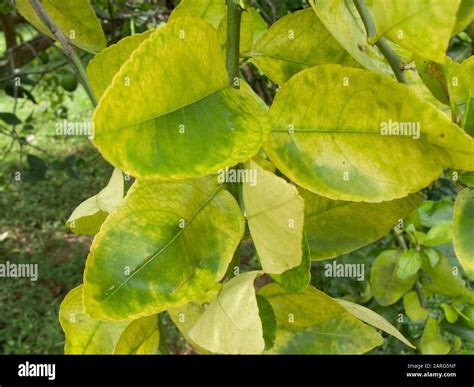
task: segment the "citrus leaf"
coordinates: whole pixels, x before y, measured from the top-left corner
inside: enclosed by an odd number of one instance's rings
[[[403,299],[403,303],[405,311],[410,320],[415,321],[423,321],[427,319],[429,315],[429,312],[421,306],[419,298],[417,292],[411,291],[406,294]]]
[[[302,256],[302,245],[304,218],[304,200],[300,197],[296,188],[282,179],[260,167],[257,163],[250,161],[246,166],[247,171],[254,171],[257,178],[254,184],[247,181],[243,183],[243,200],[247,219],[252,237],[264,272],[275,274],[280,274],[301,264]]]
[[[355,317],[364,322],[375,327],[396,338],[406,345],[412,348],[415,348],[394,326],[383,317],[377,313],[361,305],[346,300],[340,299],[335,300],[342,306],[351,314]]]
[[[190,339],[199,346],[204,348],[213,353],[228,354],[252,354],[264,352],[265,343],[254,286],[254,281],[262,273],[254,271],[238,275],[225,283],[214,301],[211,302],[189,333]]]
[[[122,334],[115,348],[114,353],[117,354],[158,354],[158,349],[160,337],[158,323],[158,315],[151,315],[153,316],[144,317],[140,319],[132,321]]]
[[[270,350],[273,346],[276,335],[276,331],[277,327],[276,318],[270,303],[263,297],[259,295],[256,295],[257,303],[259,311],[259,314],[262,325],[264,342],[265,342],[265,350]]]
[[[339,201],[332,200],[312,193],[300,188],[300,195],[305,199],[305,225],[304,229],[307,235],[310,247],[310,255],[312,260],[318,260],[332,258],[348,253],[375,241],[387,234],[399,221],[407,216],[415,209],[422,199],[421,195],[411,195],[405,198],[387,202],[377,203],[363,203]]]
[[[429,318],[426,324],[421,338],[419,347],[422,354],[448,354],[451,348],[449,342],[443,340],[440,335],[439,328],[439,324],[437,320],[433,318]]]
[[[397,269],[399,258],[399,253],[394,250],[386,250],[379,255],[374,262],[371,271],[371,276],[370,281],[373,294],[376,301],[383,306],[387,306],[395,303],[408,291],[412,288],[416,280],[416,276],[415,275],[406,279],[399,278],[397,274]]]
[[[368,44],[366,30],[353,1],[349,0],[328,0],[324,1],[308,0],[319,18],[326,28],[345,50],[360,64],[367,69],[373,71],[388,74],[392,74],[392,70],[379,51],[373,46]]]
[[[430,104],[421,100],[406,87],[384,76],[363,70],[332,65],[323,65],[302,71],[287,82],[278,93],[270,110],[272,129],[269,140],[264,147],[266,153],[275,166],[297,184],[311,191],[336,200],[379,202],[400,198],[418,191],[440,176],[444,167],[474,169],[474,140]]]
[[[466,185],[474,188],[474,172],[465,172],[459,176],[459,180]]]
[[[452,224],[441,224],[443,225],[438,225],[430,229],[426,235],[424,239],[422,244],[425,246],[436,246],[451,242],[452,238],[452,231],[453,227]]]
[[[454,225],[453,230],[454,248],[459,262],[468,276],[472,279],[474,279],[474,190],[464,189],[458,195],[456,201],[454,213]]]
[[[470,97],[474,96],[474,57],[472,56],[465,60],[460,64],[459,64],[449,59],[446,65],[446,73],[448,89],[450,94],[451,106],[454,113],[457,113],[462,116],[466,113],[467,104]],[[470,131],[470,135],[474,135],[474,133]],[[461,123],[461,118],[457,120]]]
[[[363,323],[353,316],[337,302],[328,296],[311,286],[302,293],[296,294],[287,294],[278,284],[269,284],[259,290],[258,294],[268,300],[272,307],[277,321],[277,329],[274,347],[266,353],[287,354],[337,354],[364,353],[383,343],[383,338],[371,327]]]
[[[311,9],[306,9],[285,16],[276,22],[256,43],[253,51],[248,54],[263,73],[276,83],[281,85],[294,75],[304,69],[322,64],[333,63],[338,63],[346,66],[359,67],[358,63],[347,53],[331,35]]]
[[[458,320],[459,316],[459,315],[456,309],[450,305],[449,305],[445,303],[440,304],[440,305],[443,309],[446,320],[450,323],[454,323]]]
[[[64,34],[71,44],[91,53],[95,53],[100,51],[106,47],[106,39],[100,23],[95,14],[89,0],[48,0],[41,3],[45,10]],[[28,0],[16,0],[16,5],[20,14],[39,30],[53,39],[56,38],[43,23],[33,8]]]
[[[222,285],[218,284],[215,288],[182,306],[172,308],[167,311],[173,322],[184,337],[193,348],[198,352],[204,354],[209,354],[210,352],[199,346],[190,338],[189,333],[206,309],[208,304],[215,299]]]
[[[454,205],[452,201],[448,199],[444,199],[439,201],[425,201],[418,207],[417,211],[420,217],[420,222],[422,226],[431,228],[435,227],[439,225],[452,224],[453,218],[453,211]]]
[[[244,231],[244,221],[239,207],[234,198],[218,184],[216,177],[170,182],[145,180],[136,182],[129,191],[125,199],[107,219],[94,241],[86,264],[85,277],[85,309],[91,316],[105,320],[133,318],[155,314],[174,306],[182,305],[214,287],[223,277]]]
[[[155,32],[139,46],[130,59],[124,64],[103,96],[94,115],[96,133],[94,144],[111,163],[135,176],[148,178],[179,179],[206,175],[247,160],[258,152],[263,140],[267,137],[268,125],[265,106],[247,84],[242,83],[240,91],[229,86],[216,30],[206,22],[199,19],[180,18]]]
[[[174,9],[169,18],[169,22],[185,17],[201,18],[207,21],[216,28],[218,27],[223,18],[226,13],[226,5],[225,1],[219,0],[202,0],[198,1],[194,0],[182,0],[178,6]]]
[[[95,320],[84,313],[82,293],[83,293],[83,286],[81,285],[70,291],[62,302],[60,308],[59,315],[59,319],[66,338],[65,346],[64,350],[66,354],[112,354],[117,343],[120,337],[131,321],[107,322]]]
[[[444,1],[436,0],[420,0],[416,1],[408,0],[388,1],[374,0],[374,16],[378,38],[384,36],[403,47],[422,57],[440,63],[444,63],[449,42],[456,24],[456,17],[461,0]]]
[[[407,280],[411,278],[416,275],[421,267],[422,263],[422,259],[421,255],[416,249],[410,249],[403,252],[398,261],[397,266],[397,277],[403,280]]]
[[[457,13],[456,22],[452,35],[456,35],[465,29],[474,19],[474,5],[472,0],[462,0]]]
[[[420,57],[416,57],[416,68],[422,79],[424,84],[425,84],[433,95],[435,97],[444,104],[448,105],[450,104],[450,100],[448,88],[445,71],[445,66],[435,62]]]
[[[122,172],[118,169],[115,169],[107,186],[96,195],[82,202],[73,212],[66,223],[66,227],[76,234],[95,235],[98,231],[110,212],[120,203],[124,195],[124,181]]]
[[[303,234],[302,247],[302,259],[300,265],[281,274],[271,274],[270,277],[289,293],[302,293],[308,286],[311,279],[311,269],[310,250],[308,240],[305,234]]]
[[[149,38],[153,30],[142,33],[136,34],[123,38],[117,43],[108,47],[95,56],[89,63],[87,69],[87,73],[89,81],[95,96],[99,100],[112,82],[115,75],[120,69],[123,64],[129,59],[131,55],[140,45],[142,43]]]

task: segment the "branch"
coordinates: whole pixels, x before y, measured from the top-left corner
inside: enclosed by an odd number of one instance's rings
[[[240,69],[240,34],[242,10],[236,0],[228,0],[227,7],[227,41],[226,56],[228,79],[231,86],[237,89],[240,87],[239,77]]]
[[[40,0],[28,0],[40,19],[61,44],[64,54],[70,59],[76,70],[88,95],[95,106],[97,105],[97,102],[90,86],[85,69],[80,59],[63,33],[46,11],[42,5]]]
[[[403,65],[402,61],[391,48],[385,38],[380,38],[375,44],[376,46],[387,60],[393,71],[399,83],[408,84],[408,81],[405,74],[403,69]],[[366,29],[368,41],[376,35],[376,30],[374,22],[370,13],[366,5],[364,0],[354,0],[354,3],[360,15]]]

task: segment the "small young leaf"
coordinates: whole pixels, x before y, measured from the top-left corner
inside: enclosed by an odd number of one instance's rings
[[[425,328],[423,334],[421,338],[419,347],[422,354],[446,354],[450,352],[451,348],[449,343],[441,338],[439,330],[439,325],[437,320],[433,318],[429,318],[426,323]]]
[[[404,296],[403,301],[405,312],[409,318],[413,321],[423,321],[427,319],[429,315],[429,312],[421,306],[419,298],[417,292],[411,291]]]
[[[451,242],[452,238],[453,224],[443,224],[442,225],[438,225],[430,229],[427,234],[423,242],[423,245],[428,246],[436,246]]]
[[[426,256],[431,266],[431,267],[435,267],[438,263],[440,259],[440,256],[436,250],[431,248],[426,248],[428,249],[424,249],[422,253]]]
[[[403,252],[398,261],[397,270],[397,275],[400,279],[405,280],[409,279],[416,275],[422,264],[422,259],[420,253],[414,249],[410,249]]]
[[[449,305],[445,303],[442,303],[440,306],[443,308],[444,314],[447,321],[452,324],[453,323],[454,323],[458,320],[459,316],[459,315],[456,310],[456,309]]]

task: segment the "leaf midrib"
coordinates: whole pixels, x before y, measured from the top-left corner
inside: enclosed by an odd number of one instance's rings
[[[167,250],[170,245],[174,243],[179,237],[189,226],[195,218],[214,198],[223,188],[225,186],[221,185],[215,189],[208,199],[203,202],[195,211],[191,216],[185,223],[185,226],[178,231],[165,245],[147,259],[146,259],[136,267],[130,275],[122,282],[110,293],[101,301],[106,302],[120,290],[124,286],[136,275],[140,272],[158,257],[165,251]]]

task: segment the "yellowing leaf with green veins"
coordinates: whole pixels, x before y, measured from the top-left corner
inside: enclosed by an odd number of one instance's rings
[[[376,301],[383,306],[391,305],[398,301],[404,294],[412,288],[416,280],[416,274],[406,279],[401,279],[397,274],[397,268],[399,260],[399,253],[394,250],[386,250],[379,255],[374,262],[371,271],[370,281],[373,294]]]
[[[454,215],[453,239],[455,252],[459,262],[468,276],[472,279],[474,279],[474,190],[464,189],[458,195],[455,206]]]
[[[118,169],[115,169],[107,186],[96,195],[81,203],[73,212],[66,223],[67,227],[76,234],[81,234],[94,235],[99,231],[102,224],[105,220],[110,212],[120,203],[124,195],[124,181],[122,172]]]
[[[422,199],[421,195],[411,195],[405,198],[381,203],[363,203],[332,200],[303,189],[299,189],[300,195],[305,199],[305,224],[304,229],[307,235],[310,247],[310,255],[312,260],[318,260],[332,258],[348,253],[379,239],[388,233],[399,221],[409,215],[418,205]]]
[[[465,60],[460,64],[448,59],[446,66],[446,74],[449,93],[450,93],[451,105],[454,114],[458,114],[462,117],[466,111],[466,105],[470,97],[474,95],[474,57],[472,56]],[[456,121],[461,122],[463,119],[458,117]]]
[[[303,232],[302,251],[302,259],[300,265],[281,274],[271,274],[270,277],[289,293],[299,293],[304,291],[310,283],[311,277],[311,269],[310,250],[307,238]]]
[[[185,17],[200,18],[206,20],[216,28],[218,27],[226,13],[226,5],[225,1],[219,0],[182,0],[178,6],[174,9],[169,18],[169,22]]]
[[[451,349],[449,342],[445,341],[440,335],[439,324],[437,320],[433,318],[429,318],[426,323],[420,342],[419,347],[422,354],[448,354]]]
[[[59,318],[61,325],[66,337],[65,346],[64,350],[66,354],[112,354],[117,343],[123,333],[129,325],[131,321],[106,322],[93,319],[86,314],[83,309],[83,286],[81,285],[70,291],[60,305]]]
[[[240,39],[240,52],[244,53],[252,50],[254,44],[262,35],[266,31],[268,27],[266,23],[256,8],[250,8],[246,11],[242,12]],[[221,45],[225,50],[227,35],[227,16],[226,14],[218,26],[218,33],[221,41]]]
[[[187,303],[215,286],[223,277],[244,231],[244,221],[239,207],[232,195],[217,183],[217,177],[211,177],[173,182],[146,180],[138,180],[132,187],[124,200],[107,219],[93,243],[86,263],[84,292],[85,296],[84,302],[86,310],[91,316],[105,320],[117,320],[147,316]]]
[[[151,315],[153,316],[144,317],[140,319],[132,321],[122,334],[114,350],[114,354],[157,354],[159,345],[160,336],[158,322],[158,315]]]
[[[394,1],[374,0],[374,16],[377,34],[377,38],[384,36],[403,47],[422,57],[429,59],[438,63],[444,63],[449,42],[456,24],[456,17],[461,0],[446,1],[442,0],[400,0]]]
[[[302,293],[296,294],[287,294],[278,284],[269,284],[259,290],[258,294],[268,300],[272,307],[277,321],[277,328],[274,346],[265,353],[280,354],[358,354],[367,352],[383,343],[383,338],[372,328],[351,315],[343,306],[322,292],[311,286]]]
[[[457,14],[456,19],[456,23],[452,35],[456,35],[465,29],[474,19],[474,2],[471,0],[461,0],[461,2]]]
[[[261,168],[257,163],[251,161],[245,165],[247,171],[254,174],[256,178],[254,182],[245,181],[243,185],[243,201],[251,235],[257,251],[264,272],[274,274],[280,274],[301,264],[302,258],[302,245],[304,218],[304,200],[300,197],[296,188],[281,178]]]
[[[424,257],[422,264],[423,274],[419,279],[424,290],[431,293],[438,294],[442,294],[454,298],[458,298],[469,303],[474,303],[474,291],[468,289],[461,277],[460,268],[451,266],[451,265],[446,257],[440,253],[440,259],[436,266],[432,267],[428,259]]]
[[[122,39],[117,43],[108,47],[95,56],[89,63],[87,69],[88,78],[93,91],[97,99],[101,98],[107,88],[110,86],[115,75],[120,69],[123,64],[129,59],[131,55],[140,45],[142,43],[150,37],[154,30],[150,30],[143,33],[135,34]]]
[[[97,18],[89,0],[49,0],[41,2],[42,6],[66,37],[71,44],[91,53],[95,53],[100,51],[106,47],[106,39],[99,20]],[[55,40],[54,36],[43,23],[31,5],[29,0],[16,0],[16,6],[20,14],[43,33]]]
[[[353,0],[327,0],[323,1],[309,0],[309,2],[319,18],[326,28],[339,43],[356,61],[369,70],[389,74],[394,74],[382,55],[377,48],[367,43],[367,36],[365,27],[354,4]]]
[[[351,314],[355,317],[368,324],[383,331],[396,338],[406,345],[412,348],[415,348],[394,326],[383,317],[377,313],[363,306],[346,300],[340,299],[335,300],[342,306]]]
[[[254,286],[254,281],[262,272],[254,271],[241,274],[225,283],[216,298],[210,304],[190,331],[189,336],[193,342],[211,352],[223,354],[257,354],[263,352],[265,345],[263,336],[262,323],[260,319]]]
[[[403,301],[405,312],[410,319],[410,320],[415,321],[425,320],[429,317],[429,312],[421,306],[419,298],[417,292],[411,291],[404,296]]]
[[[268,123],[265,105],[246,84],[242,82],[240,91],[229,86],[225,66],[216,31],[209,23],[199,19],[179,18],[149,35],[149,39],[142,43],[129,60],[124,64],[103,96],[94,114],[95,134],[94,144],[111,163],[135,176],[148,178],[179,179],[208,175],[226,167],[245,161],[257,153],[268,132]]]
[[[215,299],[221,287],[219,283],[215,288],[182,306],[171,308],[167,311],[170,317],[175,325],[184,337],[198,353],[209,354],[209,351],[199,346],[190,338],[189,333],[206,309],[209,303]]]
[[[313,192],[336,200],[378,202],[404,197],[425,187],[440,176],[444,167],[474,169],[474,140],[432,105],[421,100],[405,86],[385,76],[358,69],[342,67],[338,65],[323,65],[302,71],[285,84],[278,93],[270,109],[272,128],[268,141],[264,146],[265,152],[276,167],[297,184]]]
[[[359,67],[359,65],[349,54],[331,35],[311,9],[306,9],[285,16],[272,25],[268,31],[258,40],[253,49],[248,55],[261,71],[276,83],[282,85],[293,75],[304,69],[322,64],[333,63],[339,63],[346,66]]]

